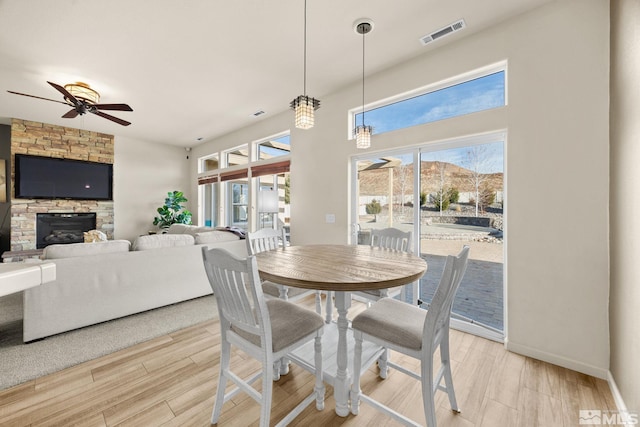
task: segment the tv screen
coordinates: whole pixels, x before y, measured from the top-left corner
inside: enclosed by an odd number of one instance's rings
[[[113,165],[110,164],[55,158],[15,154],[15,198],[24,198],[67,199],[90,200],[112,200],[112,187]]]

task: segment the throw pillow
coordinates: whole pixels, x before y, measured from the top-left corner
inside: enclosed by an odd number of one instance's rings
[[[195,244],[202,244],[218,242],[238,240],[240,238],[233,233],[225,231],[210,231],[206,232],[195,233]]]
[[[110,240],[112,241],[98,242],[91,244],[80,243],[64,244],[56,244],[45,247],[43,253],[43,259],[54,259],[104,254],[118,252],[128,252],[131,244],[128,240]]]
[[[99,242],[106,241],[108,240],[106,235],[104,232],[97,230],[94,229],[83,233],[84,237],[84,242],[86,243]]]
[[[194,237],[189,234],[157,234],[155,235],[146,235],[138,237],[134,243],[133,248],[134,251],[148,250],[161,248],[194,245]]]

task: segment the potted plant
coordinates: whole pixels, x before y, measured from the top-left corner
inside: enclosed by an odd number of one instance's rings
[[[177,191],[168,192],[163,206],[157,208],[158,216],[154,217],[153,224],[164,230],[173,224],[191,224],[192,214],[181,204],[188,201],[184,196],[183,192]]]

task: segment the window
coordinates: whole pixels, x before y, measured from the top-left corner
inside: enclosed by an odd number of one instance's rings
[[[243,228],[247,228],[248,218],[249,185],[246,183],[240,183],[232,182],[228,184],[231,190],[230,192],[231,198],[231,217],[230,219],[231,225]]]
[[[477,73],[475,78],[469,78],[447,86],[436,88],[432,85],[424,91],[415,93],[411,97],[406,96],[395,102],[384,104],[365,110],[365,124],[373,126],[373,133],[377,134],[432,122],[499,107],[506,105],[505,86],[505,68],[503,64],[498,72],[494,66],[489,74],[481,74]],[[352,113],[356,124],[362,123],[362,110],[354,109]]]
[[[219,225],[218,212],[218,203],[219,197],[218,182],[211,182],[213,183],[208,183],[201,186],[202,190],[201,194],[202,206],[202,213],[204,221],[204,225],[208,227],[215,227]]]
[[[281,133],[241,145],[199,159],[199,167],[198,184],[200,185],[198,218],[201,225],[214,226],[233,226],[251,230],[268,227],[284,227],[288,233],[289,207],[289,199],[288,195],[290,159],[290,137],[288,133]]]
[[[256,145],[256,160],[264,160],[287,155],[290,155],[290,135],[286,135],[264,141],[258,142]]]
[[[200,167],[200,171],[198,172],[206,172],[216,170],[220,168],[218,155],[217,153],[205,158],[201,159]]]
[[[248,144],[243,145],[230,150],[228,150],[223,152],[224,163],[223,167],[228,167],[248,164],[249,155],[248,148]]]

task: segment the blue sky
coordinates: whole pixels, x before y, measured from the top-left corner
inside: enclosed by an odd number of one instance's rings
[[[505,106],[505,73],[502,71],[489,75],[391,104],[365,112],[365,124],[374,126],[373,133],[376,134],[450,118],[479,111]],[[485,158],[480,167],[482,173],[503,172],[503,142],[483,144],[481,149]],[[423,161],[443,161],[469,168],[469,147],[423,153],[421,157]],[[362,113],[356,115],[356,125],[362,124]],[[411,156],[401,156],[403,163],[412,162]]]
[[[481,173],[492,173],[503,172],[503,141],[493,143],[483,144],[476,146],[481,152],[481,160],[478,165],[478,168]],[[421,154],[421,161],[441,161],[451,163],[469,169],[476,169],[469,163],[469,153],[472,147],[464,147],[460,148],[450,149],[424,153]]]
[[[408,127],[498,107],[505,105],[505,74],[503,70],[486,76],[431,92],[365,112],[365,124],[373,126],[375,134]],[[362,112],[356,115],[356,125],[362,124]]]
[[[498,107],[505,106],[505,71],[501,71],[465,82],[374,109],[365,112],[365,124],[374,126],[373,133],[376,134],[427,123]],[[429,161],[446,161],[464,167],[468,167],[468,148],[460,148],[422,154],[422,160]],[[483,162],[483,173],[496,172],[503,172],[503,145],[501,141],[493,144],[486,144],[486,150],[494,160]],[[264,152],[273,156],[283,155],[288,153],[268,147],[260,147]],[[286,135],[273,140],[290,145],[290,136]],[[356,125],[362,124],[362,113],[356,115]],[[411,161],[403,159],[403,163]]]

